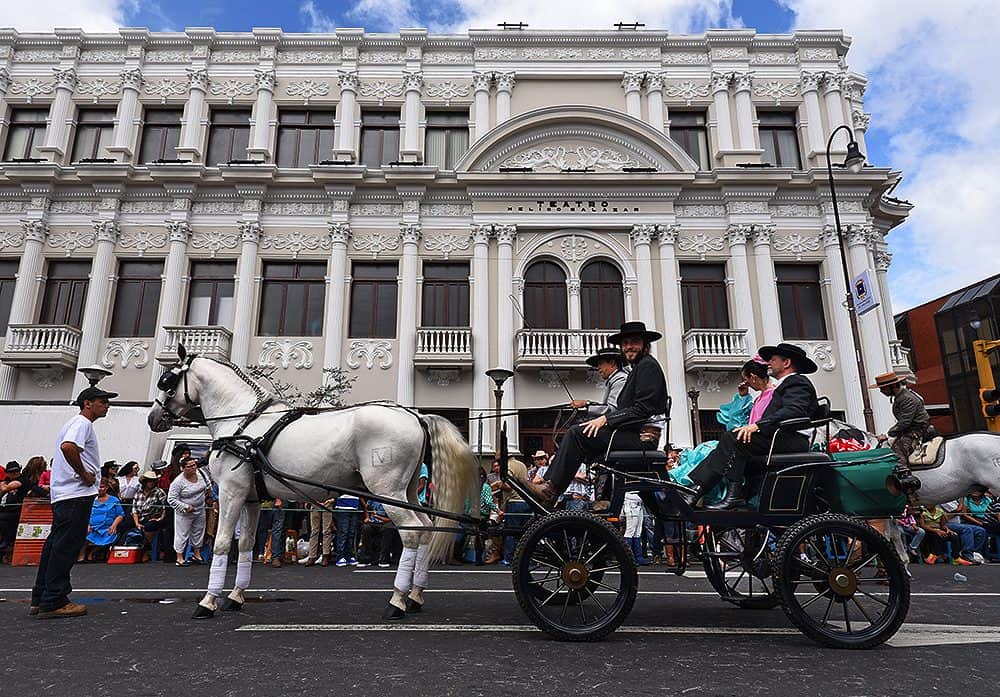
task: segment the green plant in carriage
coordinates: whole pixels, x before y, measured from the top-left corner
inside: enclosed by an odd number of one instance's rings
[[[304,393],[299,386],[281,379],[278,375],[276,366],[262,365],[252,365],[247,367],[247,372],[250,377],[265,383],[276,398],[298,407],[340,407],[345,405],[344,399],[352,388],[357,376],[350,376],[340,368],[323,368],[323,379],[318,387]]]

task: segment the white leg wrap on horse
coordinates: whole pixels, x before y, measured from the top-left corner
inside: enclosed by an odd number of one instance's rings
[[[412,548],[404,547],[400,557],[394,582],[394,588],[400,593],[405,595],[412,586],[415,565],[418,552],[417,548]]]
[[[238,557],[237,570],[236,574],[235,587],[241,589],[245,589],[249,586],[251,578],[252,555],[253,551],[240,551]]]
[[[228,559],[228,555],[220,554],[215,554],[212,559],[209,578],[208,593],[215,597],[219,597],[222,593],[224,588]]]
[[[411,590],[408,597],[414,601],[422,605],[424,602],[423,594],[424,588],[419,585],[415,583],[415,584]]]
[[[419,545],[416,556],[414,573],[412,582],[414,586],[418,586],[422,588],[427,588],[429,577],[427,553],[429,544],[425,543]]]
[[[394,589],[393,595],[390,600],[390,604],[400,609],[405,611],[406,607],[405,598],[405,593],[399,591]]]
[[[199,603],[200,606],[204,607],[209,610],[214,611],[218,609],[218,604],[215,595],[214,597],[211,593],[207,593]]]
[[[239,587],[235,587],[227,597],[234,602],[241,604],[241,605],[245,603],[245,597],[244,590]]]

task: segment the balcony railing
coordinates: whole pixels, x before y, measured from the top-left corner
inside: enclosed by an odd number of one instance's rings
[[[516,333],[516,348],[515,365],[529,365],[565,367],[583,367],[587,357],[597,353],[598,349],[609,345],[607,339],[615,330],[557,330],[522,330]]]
[[[416,339],[417,343],[414,362],[419,365],[439,365],[443,366],[468,365],[472,364],[472,336],[471,329],[467,327],[418,327]]]
[[[156,357],[158,362],[164,365],[172,365],[177,362],[177,350],[178,344],[183,344],[188,353],[194,353],[204,356],[224,360],[229,360],[232,334],[227,328],[220,326],[164,326],[167,338],[162,351]]]
[[[910,377],[914,376],[913,369],[910,362],[910,349],[903,346],[901,341],[897,340],[889,343],[892,370],[898,374]]]
[[[683,336],[685,369],[689,371],[709,368],[732,369],[741,367],[750,357],[750,351],[747,340],[747,329],[689,329]]]
[[[10,324],[8,330],[8,339],[0,356],[0,361],[9,365],[35,367],[56,366],[76,368],[81,340],[81,331],[75,327],[64,325]]]

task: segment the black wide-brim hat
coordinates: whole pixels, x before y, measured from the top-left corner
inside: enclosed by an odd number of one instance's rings
[[[804,349],[796,345],[785,343],[781,343],[776,346],[763,346],[758,349],[758,353],[764,360],[768,360],[774,355],[778,355],[791,360],[796,370],[800,374],[811,374],[817,371],[818,367],[814,361],[808,357]]]
[[[621,325],[619,332],[608,337],[608,342],[612,344],[621,344],[623,338],[627,336],[641,336],[643,340],[650,343],[662,338],[662,334],[658,332],[647,330],[644,322],[638,321],[630,321]]]
[[[587,358],[586,362],[591,368],[596,368],[600,362],[608,360],[614,360],[620,368],[625,362],[625,357],[618,348],[609,347],[599,349],[597,353]]]

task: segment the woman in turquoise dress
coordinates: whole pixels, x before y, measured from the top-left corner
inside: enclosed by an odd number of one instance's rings
[[[118,528],[124,518],[125,513],[119,499],[109,494],[109,481],[105,478],[100,481],[98,495],[93,502],[85,548],[81,554],[81,561],[93,561],[95,554],[98,550],[105,550],[117,540],[118,534]]]

